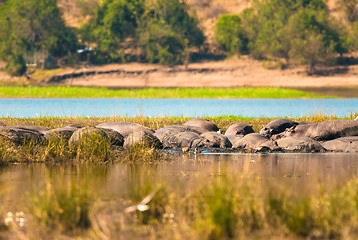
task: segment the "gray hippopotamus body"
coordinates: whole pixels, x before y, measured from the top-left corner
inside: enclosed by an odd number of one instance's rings
[[[298,125],[286,130],[281,136],[288,137],[306,137],[311,138],[318,141],[325,141],[347,136],[358,136],[358,121],[350,120],[335,120],[331,121],[327,121],[318,123]]]
[[[225,133],[225,136],[234,135],[246,135],[252,133],[254,133],[253,127],[244,123],[237,123],[230,126]]]
[[[185,123],[184,126],[190,126],[199,127],[207,130],[208,131],[213,131],[215,132],[219,131],[219,128],[213,123],[207,120],[199,118],[193,118]]]
[[[269,140],[269,139],[261,134],[257,133],[252,133],[247,135],[233,143],[233,148],[245,150],[254,150],[260,148],[260,145],[265,142]]]
[[[124,138],[128,136],[130,134],[136,132],[145,132],[149,134],[154,134],[154,131],[151,129],[143,126],[139,124],[128,122],[109,122],[105,123],[102,123],[96,126],[96,128],[100,128],[111,129],[116,131],[120,133]]]
[[[353,136],[349,137],[344,137],[338,138],[324,142],[321,143],[323,147],[325,147],[328,151],[341,152],[349,152],[352,148],[352,143],[354,146],[357,142],[358,144],[358,136]]]
[[[292,128],[290,127],[298,125],[298,123],[290,120],[288,119],[277,119],[272,121],[268,124],[262,129],[261,128],[260,134],[261,134],[269,138],[273,135],[281,133],[287,129],[288,128]]]
[[[323,152],[327,150],[319,143],[319,142],[307,137],[286,137],[288,138],[283,138],[276,140],[277,146],[286,151],[299,152],[308,152],[306,153],[313,152]]]

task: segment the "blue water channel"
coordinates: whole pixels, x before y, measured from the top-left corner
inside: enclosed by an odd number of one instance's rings
[[[86,99],[0,99],[0,116],[5,117],[27,117],[50,116],[87,116],[91,117],[120,116],[149,116],[153,117],[164,116],[188,116],[192,117],[201,116],[209,116],[230,115],[250,117],[296,117],[318,113],[329,115],[333,114],[340,117],[350,116],[350,114],[358,111],[358,98],[336,99],[132,99],[114,98]]]

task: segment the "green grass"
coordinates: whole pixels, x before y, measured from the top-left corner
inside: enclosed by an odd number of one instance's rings
[[[0,87],[0,98],[332,98],[332,96],[326,96],[298,90],[278,88],[235,88],[231,89],[217,88],[218,89],[210,88],[157,88],[135,89],[126,89],[116,90],[104,88],[92,88],[70,87],[58,86],[60,87],[30,87]]]

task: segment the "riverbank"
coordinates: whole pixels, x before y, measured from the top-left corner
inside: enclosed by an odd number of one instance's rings
[[[311,91],[326,95],[333,95],[347,97],[357,97],[358,81],[358,65],[348,65],[331,67],[327,67],[321,71],[321,75],[308,75],[306,66],[298,66],[287,69],[268,69],[267,64],[244,56],[243,57],[226,60],[193,63],[189,64],[187,69],[183,66],[179,66],[172,68],[158,65],[134,63],[124,64],[113,64],[98,66],[83,65],[76,68],[71,68],[48,70],[32,70],[28,75],[28,80],[24,77],[20,78],[11,78],[5,74],[0,72],[0,85],[4,86],[13,85],[21,85],[46,86],[50,85],[92,87],[123,88],[146,88],[150,87],[157,88],[225,88],[256,87],[285,88],[303,89],[308,87]],[[330,93],[322,93],[322,88],[326,88]],[[335,91],[335,89],[344,89],[341,91]]]

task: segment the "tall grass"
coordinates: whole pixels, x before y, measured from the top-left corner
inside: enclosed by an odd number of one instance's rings
[[[36,87],[30,86],[28,87],[0,87],[0,98],[332,98],[332,96],[326,96],[298,90],[278,88],[156,88],[134,89],[126,89],[116,90],[104,88],[66,87]]]
[[[60,228],[64,231],[72,231],[78,228],[82,228],[85,229],[90,227],[91,225],[89,217],[89,213],[91,204],[91,194],[89,191],[89,187],[85,184],[80,184],[73,180],[62,181],[65,179],[57,179],[59,182],[55,184],[47,177],[45,189],[41,190],[30,197],[30,211],[37,221],[53,229]]]

